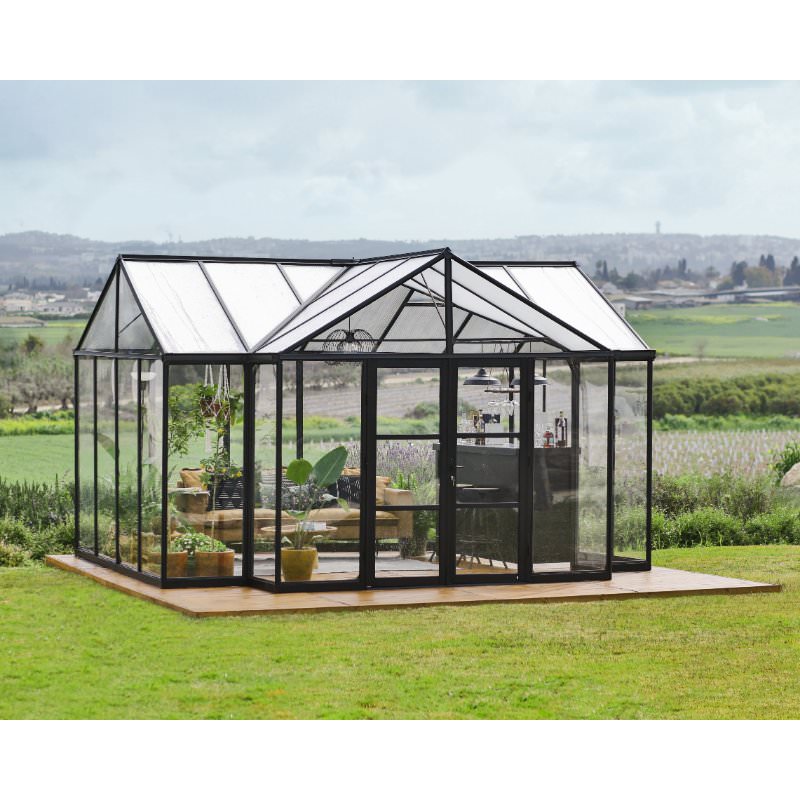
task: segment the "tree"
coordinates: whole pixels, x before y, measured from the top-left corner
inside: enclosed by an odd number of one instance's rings
[[[677,268],[678,274],[682,278],[686,276],[687,272],[687,261],[684,257],[683,259],[679,259]]]
[[[784,280],[784,285],[800,285],[800,259],[796,256],[793,257],[790,267]]]
[[[733,262],[731,269],[731,276],[734,286],[741,286],[745,281],[745,271],[748,267],[747,261],[741,261],[739,262]]]

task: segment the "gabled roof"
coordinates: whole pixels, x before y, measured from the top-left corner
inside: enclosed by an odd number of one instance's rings
[[[232,355],[320,350],[326,337],[339,328],[367,330],[377,352],[443,352],[446,333],[446,308],[452,307],[452,333],[456,352],[478,352],[480,342],[525,342],[532,351],[647,351],[647,346],[573,262],[468,262],[444,249],[358,260],[300,260],[208,258],[120,255],[78,346],[78,352],[122,351],[131,353]]]

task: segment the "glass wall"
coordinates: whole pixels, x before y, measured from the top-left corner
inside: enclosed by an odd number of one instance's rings
[[[94,359],[80,358],[76,363],[78,374],[78,456],[79,482],[78,491],[80,515],[78,522],[78,540],[79,546],[93,552],[95,547],[95,503],[94,480]]]
[[[207,364],[203,365],[174,365],[169,368],[169,398],[167,439],[168,485],[168,531],[167,576],[173,578],[221,578],[241,575],[242,565],[244,479],[243,459],[243,369],[240,365]]]
[[[138,445],[139,409],[138,382],[138,360],[118,360],[117,364],[118,372],[118,476],[119,480],[118,491],[119,550],[121,563],[138,570],[138,543],[140,499],[139,494]]]
[[[455,527],[456,575],[490,574],[515,574],[518,570],[520,436],[519,431],[521,393],[512,384],[519,375],[519,366],[501,366],[486,370],[477,365],[459,367],[457,374],[457,418],[456,422],[455,485],[456,500]]]
[[[616,365],[615,396],[614,404],[615,416],[614,555],[615,564],[640,563],[646,561],[647,519],[647,380],[648,364],[644,362],[621,362]]]
[[[303,361],[283,363],[281,514],[281,580],[287,583],[311,581],[345,581],[358,579],[360,570],[362,486],[361,459],[361,413],[362,363],[355,362]],[[319,468],[329,481],[321,484],[316,481],[316,470],[309,475],[291,464],[300,458],[310,465],[335,461],[338,453],[342,455],[337,470]]]
[[[533,511],[532,568],[534,573],[570,572],[576,562],[576,530],[578,449],[574,434],[573,389],[579,367],[566,360],[534,361],[533,416],[532,430],[533,442]]]
[[[271,581],[275,580],[276,504],[276,430],[277,410],[276,383],[277,365],[264,364],[257,367],[255,373],[255,467],[253,476],[254,486],[254,553],[253,573],[254,577]],[[284,513],[284,517],[291,521],[291,517]]]
[[[96,360],[97,370],[97,506],[98,553],[116,560],[116,483],[115,479],[116,457],[115,409],[116,395],[115,380],[117,363],[114,359],[100,359]]]
[[[375,577],[390,579],[435,578],[439,576],[439,470],[441,375],[439,367],[380,367],[376,369],[376,402],[375,483],[376,507],[373,521],[376,539],[375,558]]]
[[[163,363],[156,360],[141,360],[138,389],[141,404],[139,428],[141,437],[140,448],[141,459],[142,559],[142,569],[161,576],[162,490],[163,392]]]
[[[602,570],[606,568],[607,558],[608,478],[608,459],[609,363],[581,363],[580,368],[579,416],[580,428],[580,444],[578,464],[578,522],[575,564],[576,570]]]

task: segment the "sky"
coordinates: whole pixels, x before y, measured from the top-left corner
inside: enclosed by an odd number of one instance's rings
[[[308,239],[453,239],[608,232],[653,232],[656,219],[665,233],[800,235],[796,179],[800,173],[800,82],[5,82],[0,82],[0,234],[35,229],[105,240],[196,240],[232,236]]]

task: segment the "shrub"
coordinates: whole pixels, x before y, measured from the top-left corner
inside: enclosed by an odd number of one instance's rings
[[[19,567],[28,565],[30,562],[29,554],[23,549],[15,545],[0,542],[0,567]]]
[[[712,546],[739,544],[743,543],[742,526],[741,522],[718,508],[702,508],[678,516],[667,525],[671,530],[669,537],[672,541],[672,546],[683,547],[690,547],[699,545]]]
[[[771,466],[772,471],[775,473],[778,484],[785,474],[796,464],[800,462],[800,441],[794,441],[786,444],[783,450],[776,454],[776,459]]]
[[[777,544],[781,543],[794,544],[800,544],[800,511],[786,508],[778,508],[772,511],[758,515],[747,521],[744,528],[744,538],[746,544]]]
[[[664,549],[672,546],[667,524],[667,520],[663,512],[657,509],[653,508],[651,514],[651,527],[652,545],[653,549]]]
[[[0,518],[0,542],[27,550],[31,547],[32,535],[30,529],[21,521],[9,516]]]
[[[705,507],[716,507],[730,515],[745,519],[768,510],[775,500],[776,491],[770,480],[762,476],[750,477],[735,476],[730,473],[721,473],[707,477],[691,474],[676,477],[667,475],[653,474],[653,506],[670,518]]]

